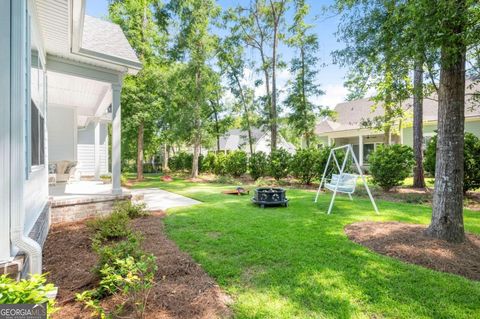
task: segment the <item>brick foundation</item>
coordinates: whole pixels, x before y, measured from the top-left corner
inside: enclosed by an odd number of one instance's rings
[[[132,195],[128,194],[123,194],[121,195],[98,195],[94,197],[78,198],[63,200],[55,200],[51,202],[51,223],[56,224],[66,222],[71,222],[83,220],[88,218],[108,215],[118,202],[129,201],[131,200]]]

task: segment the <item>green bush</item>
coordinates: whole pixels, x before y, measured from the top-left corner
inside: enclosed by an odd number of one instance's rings
[[[436,135],[431,138],[426,146],[425,152],[424,155],[424,163],[423,163],[425,171],[431,176],[434,177],[435,175],[436,153],[436,149],[437,137]]]
[[[464,176],[463,191],[466,192],[480,187],[480,139],[471,133],[467,132],[464,137]],[[431,176],[435,176],[436,152],[436,148],[437,136],[434,136],[429,142],[425,151],[424,168]]]
[[[124,201],[117,204],[114,209],[115,212],[124,213],[131,219],[142,217],[149,215],[149,213],[146,209],[146,204],[144,203],[135,204],[130,201]]]
[[[247,165],[248,161],[247,158],[247,154],[243,151],[239,150],[231,152],[227,156],[225,166],[226,173],[234,177],[239,177],[246,173],[247,171]]]
[[[24,279],[17,281],[4,274],[0,275],[0,304],[39,304],[47,302],[47,314],[49,319],[51,314],[55,312],[55,299],[48,299],[48,294],[54,292],[55,288],[53,284],[46,284],[46,275],[33,274],[29,279]]]
[[[171,170],[176,171],[186,171],[191,170],[193,158],[193,155],[182,151],[180,152],[179,152],[174,156],[169,159],[169,166]]]
[[[119,317],[126,305],[133,307],[136,318],[143,318],[149,290],[151,289],[154,283],[155,274],[157,270],[156,257],[151,254],[144,254],[137,258],[130,256],[123,258],[115,259],[110,263],[105,263],[100,270],[100,281],[98,285],[95,289],[88,290],[76,295],[77,300],[85,303],[86,307],[91,309],[94,315],[101,318],[114,317]],[[110,312],[102,307],[100,300],[109,295],[116,295],[117,306]]]
[[[214,173],[215,170],[216,154],[212,152],[210,152],[203,158],[202,165],[203,171],[209,173]]]
[[[275,178],[277,181],[288,176],[290,166],[291,156],[286,150],[282,149],[277,149],[270,154],[269,159],[269,175]]]
[[[267,155],[263,152],[257,152],[252,154],[249,160],[248,165],[248,170],[251,177],[255,180],[259,178],[264,177],[268,175],[268,171],[269,163]]]
[[[302,184],[310,185],[313,179],[318,177],[320,171],[319,167],[322,161],[321,157],[321,152],[316,149],[310,148],[308,149],[302,149],[298,150],[296,154],[292,158],[290,164],[290,170],[293,176],[301,181]]]
[[[223,153],[218,153],[215,160],[214,171],[215,174],[218,175],[226,175],[226,171],[227,155]]]
[[[108,264],[115,260],[119,259],[123,259],[129,256],[131,256],[135,258],[139,258],[143,253],[141,249],[141,245],[143,238],[139,233],[135,233],[131,232],[124,240],[111,242],[109,243],[104,241],[99,238],[95,237],[92,241],[92,249],[99,257],[97,265],[95,268],[95,272],[99,273],[99,270],[103,268],[105,264]]]
[[[88,227],[95,232],[95,238],[102,241],[115,240],[119,239],[126,238],[131,232],[128,226],[129,218],[127,213],[125,212],[114,211],[108,216],[88,221],[87,224]]]
[[[409,176],[412,172],[413,166],[415,162],[412,148],[405,145],[396,144],[394,145],[380,145],[375,151],[371,153],[368,159],[370,167],[373,183],[382,187],[385,191],[389,191],[392,187],[402,185],[405,178]]]

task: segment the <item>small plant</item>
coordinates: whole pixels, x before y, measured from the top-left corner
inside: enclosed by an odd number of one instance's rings
[[[320,170],[318,166],[321,161],[320,152],[316,149],[311,148],[309,149],[304,149],[298,150],[296,154],[293,157],[290,164],[291,168],[290,169],[294,177],[300,180],[302,184],[310,185],[313,179],[317,177]]]
[[[120,179],[121,185],[123,186],[127,186],[128,182],[128,179],[126,175],[125,174],[121,174]]]
[[[109,174],[102,174],[104,175],[100,175],[100,179],[105,183],[110,183],[111,181],[111,175]]]
[[[114,210],[115,212],[124,213],[131,219],[147,216],[149,214],[146,210],[146,204],[144,203],[137,204],[133,203],[130,201],[124,201],[122,202],[121,202],[116,205]]]
[[[413,151],[411,147],[404,145],[396,144],[386,146],[380,145],[375,151],[371,153],[368,159],[369,160],[372,179],[373,183],[380,186],[386,191],[388,191],[395,186],[400,186],[403,182],[412,172],[414,161]]]
[[[251,177],[255,180],[259,179],[259,178],[267,176],[269,164],[267,156],[264,152],[258,152],[253,154],[252,154],[249,160],[248,167],[249,172]]]
[[[480,187],[480,139],[471,133],[467,132],[464,138],[464,176],[463,191],[466,192]],[[424,168],[431,176],[435,176],[436,150],[437,136],[435,136],[430,139],[425,152]]]
[[[92,241],[92,248],[99,257],[98,263],[94,270],[98,273],[100,269],[104,268],[104,265],[112,262],[113,260],[126,258],[126,257],[130,256],[138,258],[144,253],[141,249],[141,245],[143,238],[140,234],[136,233],[130,233],[125,240],[114,242],[109,244],[104,241],[96,236],[94,238]]]
[[[230,175],[235,177],[239,177],[247,172],[247,155],[244,151],[238,150],[228,154],[226,159],[225,168],[226,173]]]
[[[116,295],[121,299],[121,303],[113,310],[111,314],[119,315],[127,304],[131,306],[135,309],[135,318],[142,318],[146,307],[149,291],[153,287],[155,274],[157,270],[156,257],[151,254],[145,254],[137,258],[130,256],[123,258],[113,260],[111,264],[104,264],[100,271],[100,275],[101,279],[97,288],[85,291],[76,295],[77,300],[85,303],[87,307],[93,310],[94,314],[102,318],[107,318],[111,313],[102,307],[99,301],[106,296],[111,295]]]
[[[37,274],[33,275],[28,279],[21,279],[19,282],[13,279],[4,274],[5,275],[0,275],[0,304],[38,304],[47,303],[47,314],[48,318],[56,311],[55,304],[55,300],[48,298],[48,294],[54,292],[55,288],[53,284],[46,284],[46,276]]]
[[[128,225],[129,218],[127,212],[121,212],[115,211],[109,215],[110,216],[95,219],[87,222],[87,226],[95,232],[95,238],[102,241],[114,240],[119,239],[126,238],[131,232]]]
[[[223,184],[235,184],[236,180],[229,176],[218,176],[215,180],[216,183]]]
[[[288,176],[290,165],[291,156],[286,150],[282,149],[277,149],[270,154],[269,159],[269,175],[275,178],[277,181]]]

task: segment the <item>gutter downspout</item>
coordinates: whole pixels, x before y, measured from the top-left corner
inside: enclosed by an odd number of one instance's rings
[[[26,105],[26,99],[30,96],[25,94],[26,85],[25,76],[27,70],[30,66],[25,59],[25,55],[30,53],[30,45],[25,46],[25,43],[30,43],[30,40],[26,41],[29,24],[27,20],[26,0],[11,1],[11,12],[12,16],[11,23],[11,70],[10,77],[11,79],[10,130],[10,239],[12,244],[19,248],[22,252],[26,253],[29,263],[29,272],[33,274],[41,273],[42,269],[42,251],[40,245],[32,239],[24,236],[24,224],[25,212],[24,201],[25,163],[25,153],[24,149],[25,141],[24,133],[25,129],[25,121],[26,115],[22,106]]]

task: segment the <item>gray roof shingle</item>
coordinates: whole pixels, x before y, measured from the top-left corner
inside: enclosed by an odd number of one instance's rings
[[[341,103],[335,107],[336,114],[335,119],[326,119],[317,124],[315,130],[316,135],[336,131],[341,131],[360,129],[362,120],[373,119],[374,117],[383,115],[384,111],[381,103],[378,107],[374,108],[374,102],[368,98]],[[435,94],[430,97],[424,99],[423,108],[423,117],[424,121],[436,121],[438,116],[438,99]],[[465,117],[480,117],[480,106],[478,102],[467,96],[465,106]],[[403,102],[403,109],[407,112],[413,112],[413,99],[410,98]],[[467,86],[467,94],[471,93],[475,90]]]
[[[85,14],[81,48],[91,51],[97,52],[106,55],[119,58],[137,64],[141,64],[119,25],[103,20],[86,15]]]

